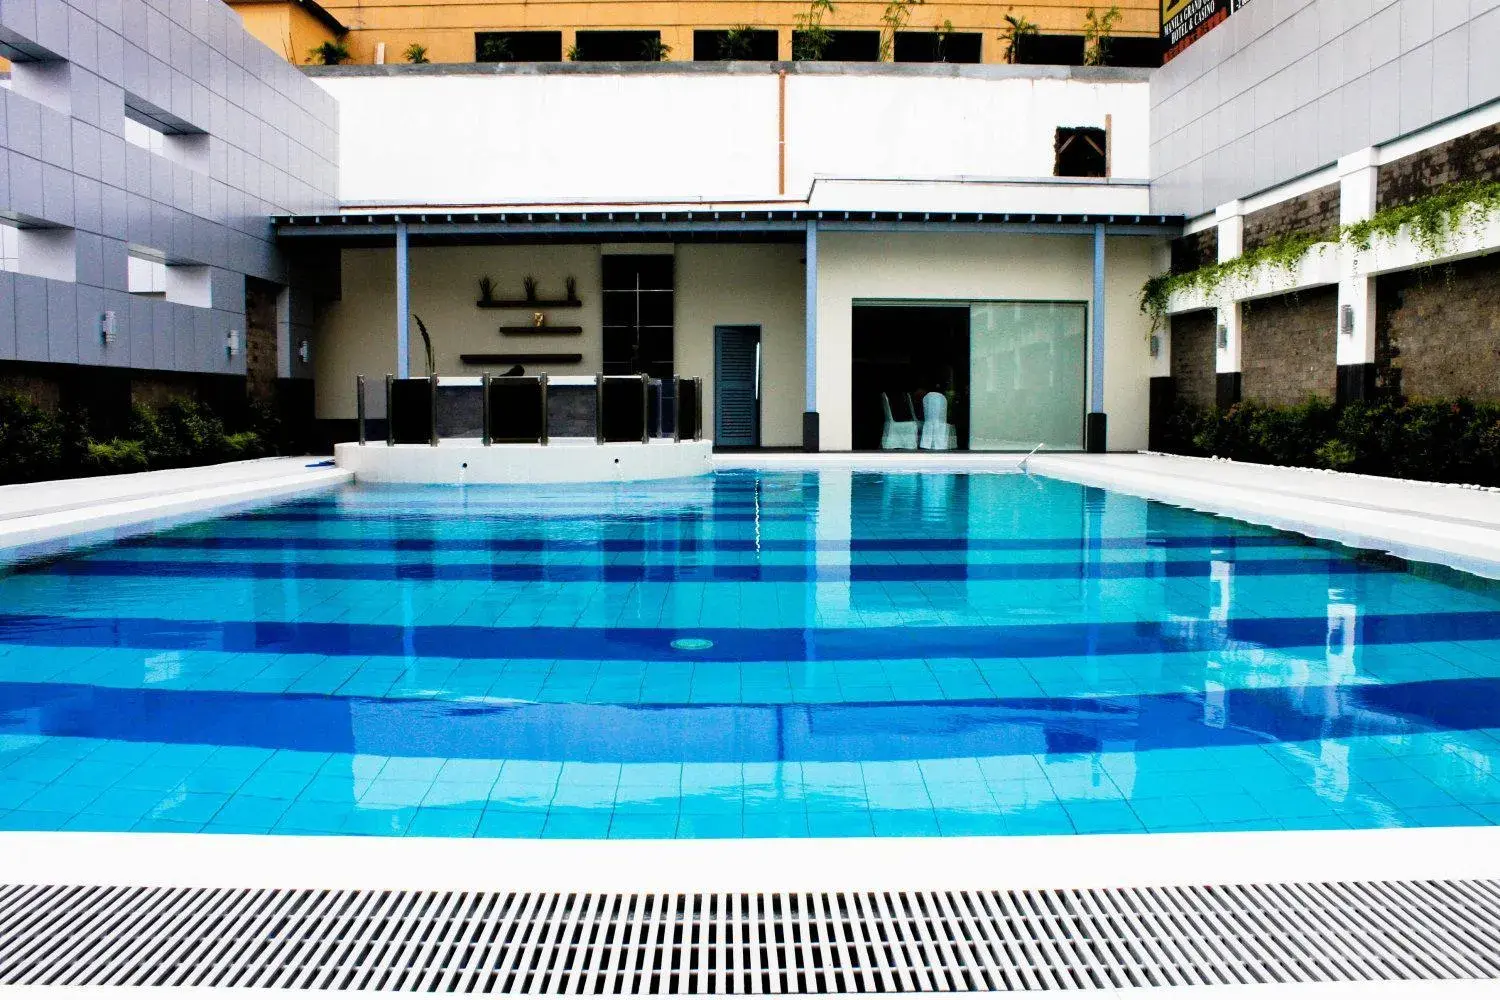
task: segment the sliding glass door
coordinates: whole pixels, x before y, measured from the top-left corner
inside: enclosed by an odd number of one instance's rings
[[[1086,362],[1086,305],[1078,302],[995,302],[972,304],[970,310],[969,447],[973,450],[1029,451],[1041,444],[1045,450],[1079,450],[1083,447]]]

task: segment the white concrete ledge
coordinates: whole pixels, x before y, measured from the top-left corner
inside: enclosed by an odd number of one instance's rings
[[[6,486],[0,488],[0,564],[49,557],[68,551],[223,515],[272,502],[332,489],[351,481],[353,476],[316,458],[266,459],[194,468]]]
[[[497,444],[486,447],[477,438],[444,440],[438,446],[341,443],[335,446],[336,463],[360,482],[463,485],[525,483],[614,482],[643,481],[704,475],[712,470],[712,444],[708,441],[652,440],[648,445],[639,442],[598,444],[591,439],[573,438],[554,439],[548,444]]]
[[[1005,889],[1077,889],[1299,881],[1468,879],[1500,877],[1500,827],[1022,837],[679,840],[567,840],[136,833],[0,832],[0,884],[15,883],[269,888],[735,892]]]
[[[1315,470],[1286,468],[1165,455],[1038,456],[1029,465],[1035,473],[1155,500],[1422,561],[1443,563],[1479,575],[1500,579],[1500,493],[1455,486]]]

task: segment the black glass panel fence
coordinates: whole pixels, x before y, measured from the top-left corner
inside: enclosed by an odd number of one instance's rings
[[[489,383],[489,438],[492,443],[543,443],[547,433],[544,419],[545,391],[542,379],[535,377],[506,377],[491,379]]]
[[[427,378],[392,379],[387,382],[388,412],[388,442],[392,444],[428,444],[434,440],[434,412],[431,380]]]

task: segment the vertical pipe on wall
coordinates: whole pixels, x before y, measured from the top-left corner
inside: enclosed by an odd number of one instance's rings
[[[786,192],[786,93],[787,73],[783,70],[778,73],[778,194],[783,196]]]
[[[409,377],[409,294],[408,229],[406,223],[397,223],[395,231],[397,340],[396,376],[403,379]]]
[[[817,317],[818,227],[814,220],[807,223],[805,251],[805,404],[803,419],[803,451],[814,452],[819,450],[819,419],[817,399]]]
[[[1093,296],[1091,306],[1091,349],[1089,410],[1085,427],[1085,449],[1091,452],[1103,452],[1106,447],[1106,423],[1104,393],[1105,342],[1105,228],[1103,224],[1095,224],[1093,238]]]

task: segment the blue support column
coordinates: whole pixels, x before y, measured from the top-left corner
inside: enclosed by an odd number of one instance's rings
[[[395,232],[396,282],[396,320],[397,350],[396,373],[399,378],[409,378],[409,273],[408,228],[406,223],[397,223]]]
[[[820,450],[819,416],[817,402],[817,293],[818,231],[816,222],[808,222],[806,232],[805,257],[805,410],[803,416],[803,451],[814,452]]]
[[[1096,224],[1094,231],[1093,258],[1093,297],[1091,309],[1091,361],[1089,405],[1085,428],[1085,450],[1100,454],[1106,450],[1107,422],[1104,406],[1105,331],[1105,230],[1103,224]]]

